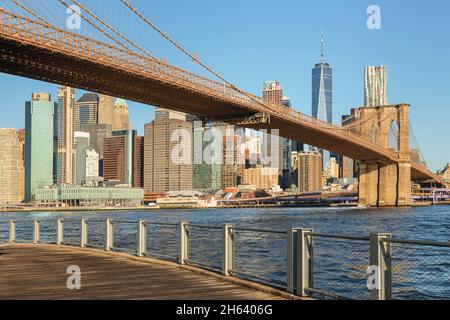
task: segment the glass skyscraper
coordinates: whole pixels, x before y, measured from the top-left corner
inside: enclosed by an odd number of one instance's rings
[[[332,69],[328,63],[318,63],[312,70],[312,113],[313,117],[327,122],[332,124]]]
[[[31,201],[33,197],[35,190],[47,186],[53,185],[54,135],[54,112],[56,105],[51,100],[50,94],[42,93],[33,93],[31,101],[26,102],[25,109],[25,197],[25,201]]]
[[[325,62],[324,58],[323,43],[323,37],[322,35],[321,44],[321,62],[315,65],[315,66],[312,70],[312,115],[313,117],[332,124],[332,69],[329,64]]]
[[[333,123],[332,114],[332,69],[329,64],[324,61],[324,44],[323,35],[322,33],[321,44],[321,62],[315,65],[315,66],[312,70],[312,116],[317,119],[330,123]],[[330,157],[328,150],[323,152],[323,160],[326,165]]]

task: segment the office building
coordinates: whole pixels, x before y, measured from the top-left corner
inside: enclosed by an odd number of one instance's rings
[[[87,93],[83,94],[81,98],[76,101],[74,108],[74,131],[84,131],[84,126],[89,125],[98,124],[98,122],[99,95],[94,93]]]
[[[89,133],[90,137],[90,143],[89,148],[94,150],[98,153],[99,157],[99,175],[103,177],[103,168],[104,146],[104,140],[107,138],[112,136],[112,126],[109,124],[95,124],[89,125],[84,126],[84,132]]]
[[[24,197],[24,130],[8,129],[0,129],[0,206],[11,204],[17,204],[23,201]]]
[[[50,94],[44,93],[33,93],[31,101],[26,102],[25,107],[25,201],[31,201],[35,192],[36,188],[41,188],[47,186],[53,185],[54,179],[53,173],[54,149],[54,112],[57,107],[55,103],[52,102]]]
[[[159,110],[154,121],[145,125],[144,145],[144,188],[146,192],[159,192],[192,190],[193,184],[192,140],[185,142],[183,151],[188,153],[181,155],[190,158],[185,161],[179,161],[180,159],[174,159],[172,153],[174,149],[180,147],[179,133],[186,133],[188,139],[192,139],[192,123],[184,120],[180,115]]]
[[[81,185],[83,181],[86,177],[86,154],[89,147],[90,140],[89,133],[81,132],[75,132],[74,137],[76,146],[75,157],[75,178],[76,178],[74,183],[77,185]]]
[[[265,149],[266,150],[265,154],[266,158],[269,154],[272,159],[271,163],[265,166],[271,167],[275,167],[273,161],[273,157],[278,157],[278,162],[277,167],[279,171],[279,181],[282,185],[284,164],[289,160],[284,161],[283,156],[285,151],[289,150],[283,150],[291,147],[287,145],[288,140],[281,137],[279,137],[279,145],[277,153],[275,154],[272,153],[272,138],[270,134],[272,132],[268,132],[268,133]],[[286,97],[283,97],[283,93],[281,85],[276,81],[265,81],[263,89],[263,97],[264,101],[270,102],[279,105],[283,104],[287,107],[290,107],[290,99]]]
[[[331,157],[326,166],[325,170],[327,174],[328,178],[337,179],[339,178],[340,171],[340,167],[336,158],[335,157]]]
[[[341,157],[341,163],[342,161],[340,168],[341,172],[340,174],[340,178],[345,179],[351,179],[355,178],[355,172],[356,174],[355,165],[355,161],[352,159],[348,157],[344,156]]]
[[[110,125],[112,128],[114,121],[114,112],[115,108],[114,103],[114,98],[109,96],[100,94],[99,97],[98,114],[98,118],[97,123],[103,125]],[[84,132],[87,129],[83,128]]]
[[[36,190],[36,202],[38,206],[53,207],[75,206],[88,207],[113,207],[122,206],[131,207],[138,206],[142,204],[144,194],[142,189],[136,188],[131,188],[122,186],[118,187],[85,187],[77,186],[75,187],[64,187],[44,188]]]
[[[255,168],[244,169],[243,172],[242,184],[247,185],[253,185],[258,189],[262,189],[266,190],[278,185],[278,168],[273,168],[259,166]]]
[[[223,146],[223,161],[221,177],[221,189],[230,188],[235,188],[241,184],[242,184],[243,173],[245,168],[245,154],[241,148],[242,140],[241,142],[242,137],[239,135],[225,135],[223,138],[224,141]]]
[[[56,184],[71,184],[75,182],[74,175],[74,117],[75,95],[75,91],[73,88],[65,86],[58,86],[58,99],[55,114],[55,124],[54,128],[56,143],[56,155],[54,165],[54,180]]]
[[[281,104],[283,99],[282,88],[280,84],[276,81],[266,81],[264,82],[263,93],[263,97],[264,101],[265,101],[280,105]]]
[[[385,106],[388,104],[387,93],[388,69],[386,66],[368,66],[365,68],[364,95],[364,105],[369,107],[380,106]]]
[[[189,121],[191,122],[196,120],[198,120],[194,118],[190,120],[187,119],[187,114],[180,112],[168,109],[161,108],[157,107],[156,109],[155,107],[155,119],[175,119],[185,121]]]
[[[295,166],[296,166],[297,188],[300,193],[307,192],[313,192],[322,191],[322,163],[323,163],[321,154],[318,152],[302,152],[297,154]]]
[[[312,70],[312,117],[329,123],[333,123],[332,110],[333,95],[332,78],[333,78],[331,65],[325,62],[324,53],[324,38],[322,32],[321,43],[321,62],[315,65],[315,66]],[[329,161],[330,155],[329,151],[323,150],[319,150],[322,154],[323,160],[323,164],[325,164]]]
[[[252,135],[257,131],[253,131],[247,132],[246,131],[245,140],[245,164],[246,168],[248,168],[256,166],[257,164],[261,164],[261,137],[256,135]]]
[[[193,189],[197,191],[218,191],[221,187],[221,173],[222,153],[216,154],[212,148],[210,147],[211,141],[203,141],[203,135],[211,134],[211,128],[195,127],[194,130],[194,137],[198,136],[199,141],[194,143],[194,160],[196,155],[198,156],[202,156],[202,161],[194,162],[193,167],[193,176],[192,180],[193,184]],[[208,146],[212,152],[206,155],[208,158],[204,158],[204,154]]]
[[[332,112],[332,69],[329,64],[325,62],[324,55],[324,42],[323,35],[322,33],[321,44],[321,62],[315,65],[315,66],[312,70],[312,116],[317,119],[330,123],[333,123]]]
[[[105,180],[116,180],[123,184],[126,184],[138,188],[142,188],[143,184],[143,137],[137,135],[137,130],[123,130],[121,131],[113,131],[112,136],[104,139],[103,176]]]
[[[279,184],[282,189],[286,189],[290,187],[292,183],[291,157],[292,147],[293,141],[282,137],[280,137],[280,173]],[[291,108],[291,103],[290,98],[283,96],[282,103],[286,108]]]
[[[99,177],[99,154],[93,149],[88,149],[86,150],[85,169],[86,167],[85,176],[85,180],[88,180]]]
[[[118,131],[131,130],[131,128],[129,120],[129,116],[128,107],[126,101],[123,99],[117,99],[115,103],[114,110],[114,111],[113,131]]]

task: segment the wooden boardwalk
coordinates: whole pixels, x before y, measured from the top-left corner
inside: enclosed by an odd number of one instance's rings
[[[197,273],[194,269],[183,268],[171,263],[156,263],[152,260],[127,257],[126,255],[104,253],[100,251],[61,246],[41,245],[14,245],[0,246],[0,299],[31,299],[35,300],[66,299],[166,299],[174,300],[183,299],[189,300],[194,299],[204,300],[225,299],[259,299],[263,300],[272,299],[280,299],[282,297],[266,293],[235,283],[227,282],[217,276]],[[66,284],[69,275],[65,272],[70,265],[78,265],[81,270],[81,290],[68,290]]]

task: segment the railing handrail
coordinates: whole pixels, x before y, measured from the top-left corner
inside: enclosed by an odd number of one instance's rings
[[[306,233],[306,235],[315,237],[326,238],[338,239],[347,240],[364,241],[368,241],[371,239],[368,237],[357,236],[347,235],[332,234],[326,233],[317,233],[311,232],[313,233]]]
[[[398,244],[406,244],[424,246],[428,246],[445,247],[450,248],[450,241],[448,242],[443,242],[424,240],[415,240],[401,239],[397,239],[393,238],[389,240],[381,240],[383,241]]]
[[[222,227],[223,226],[210,225],[190,223],[188,223],[187,226],[190,227],[198,228],[209,229],[221,229]]]
[[[234,226],[230,228],[235,231],[246,231],[251,232],[268,233],[281,234],[285,234],[288,232],[286,231],[276,230],[264,229],[250,228],[240,227],[236,227]]]

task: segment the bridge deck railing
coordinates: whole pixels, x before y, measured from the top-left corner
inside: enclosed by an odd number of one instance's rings
[[[78,246],[120,252],[190,265],[220,273],[226,276],[237,277],[271,286],[301,296],[310,296],[329,299],[450,299],[450,242],[442,242],[393,239],[390,234],[371,234],[367,237],[317,233],[307,228],[292,228],[286,231],[238,227],[232,224],[216,225],[204,225],[186,222],[174,223],[147,221],[86,219],[76,220],[72,219],[4,220],[0,221],[0,243],[40,243]]]

